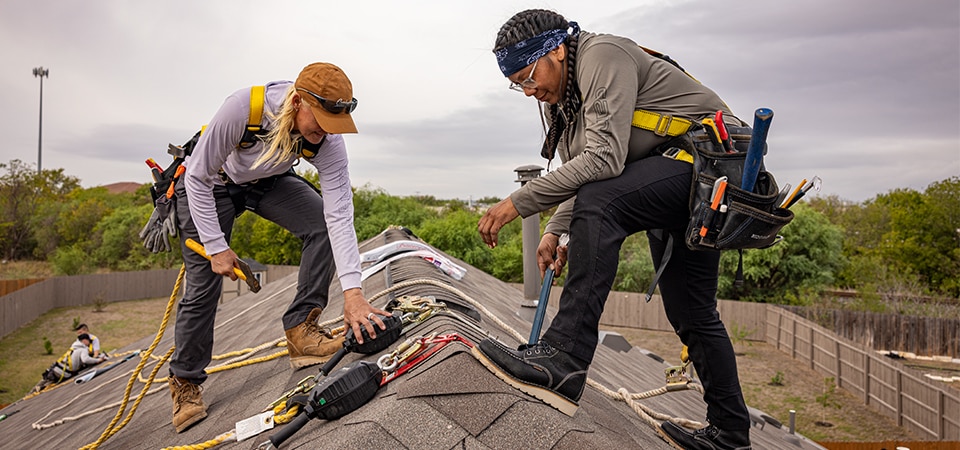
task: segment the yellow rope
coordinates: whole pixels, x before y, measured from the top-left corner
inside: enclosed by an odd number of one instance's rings
[[[225,442],[236,440],[236,433],[232,430],[220,435],[211,440],[209,440],[199,444],[194,444],[181,446],[167,447],[163,448],[163,450],[203,450],[211,448]]]
[[[292,405],[288,411],[284,413],[283,411],[286,406],[285,404],[279,404],[273,409],[274,415],[273,420],[275,424],[285,424],[291,421],[299,412],[299,405],[296,404]]]
[[[95,449],[127,424],[148,390],[151,383],[146,384],[137,399],[126,419],[118,427],[114,428],[125,410],[133,385],[149,358],[143,357],[131,376],[125,389],[121,405],[114,418],[96,441],[81,448],[80,450]],[[173,290],[165,310],[164,316],[155,339],[145,352],[145,356],[150,356],[159,343],[166,329],[173,307],[176,303],[177,295],[180,291],[185,275],[185,265],[182,264]],[[172,347],[155,367],[152,374],[155,375],[166,360],[172,355],[174,348]]]
[[[279,358],[288,354],[288,350],[284,349],[273,354],[262,357],[240,362],[230,362],[205,369],[206,374],[211,374],[227,370],[246,366]],[[256,347],[223,354],[212,357],[212,359],[223,359],[230,356],[240,355],[244,358],[255,353],[264,348],[275,346],[281,346],[282,339],[269,342]],[[138,371],[137,376],[139,382],[146,382],[149,380],[141,375]],[[154,382],[162,383],[168,381],[169,377],[163,377],[154,380]],[[284,340],[282,346],[286,346]]]
[[[185,274],[185,266],[181,266],[180,273],[163,318],[160,329],[154,341],[144,354],[128,383],[121,406],[113,420],[97,441],[81,448],[81,450],[94,450],[107,439],[124,427],[132,417],[136,409],[152,382],[164,382],[168,377],[155,379],[156,374],[160,368],[172,354],[175,348],[171,348],[155,367],[127,417],[117,428],[113,428],[125,408],[134,380],[141,379],[141,371],[162,337]],[[695,428],[703,427],[698,422],[675,418],[654,412],[647,407],[633,400],[647,398],[668,392],[665,387],[641,393],[630,393],[622,388],[615,392],[588,377],[587,383],[612,399],[623,401],[640,416],[643,421],[659,431],[659,424],[656,420],[669,420],[682,425]],[[522,343],[526,338],[492,313],[480,303],[453,286],[432,279],[418,279],[398,283],[367,299],[371,303],[378,298],[405,287],[422,284],[432,285],[448,290],[464,299],[495,323],[511,334]],[[267,361],[287,355],[289,351],[285,349],[273,354],[254,359],[221,365],[209,369],[206,373],[214,373]],[[232,430],[202,444],[174,447],[167,447],[172,450],[199,450],[213,447],[236,437]],[[213,359],[219,359],[241,355],[249,355],[266,346],[286,345],[279,340],[259,346],[227,353]],[[288,412],[280,414],[275,410],[274,423],[287,423],[299,412],[299,408],[293,406]],[[343,321],[343,315],[318,325],[324,327]],[[702,387],[691,383],[686,388],[702,391]]]

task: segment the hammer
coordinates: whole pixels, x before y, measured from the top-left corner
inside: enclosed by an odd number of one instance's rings
[[[548,267],[545,272],[530,335],[527,345],[534,345],[539,341],[541,328],[545,317],[546,309],[555,273],[554,269]],[[559,239],[558,246],[566,246],[569,241],[569,237],[565,232]],[[555,253],[554,258],[557,258]]]
[[[239,267],[234,267],[234,272],[238,277],[246,282],[249,288],[254,293],[261,291],[261,286],[258,280],[254,277],[250,266],[239,258],[235,260]],[[191,238],[187,238],[185,242],[186,246],[198,254],[211,261],[211,257],[207,255],[203,246]]]

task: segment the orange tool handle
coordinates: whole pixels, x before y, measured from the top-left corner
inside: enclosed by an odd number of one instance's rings
[[[185,166],[181,164],[176,170],[175,174],[173,178],[170,183],[169,187],[166,193],[166,196],[168,199],[172,197],[174,193],[175,185],[176,180],[185,172]]]
[[[727,181],[721,181],[717,187],[714,197],[712,200],[711,207],[712,210],[717,211],[722,199],[727,185]],[[703,225],[699,232],[700,237],[705,237],[708,231],[707,226]]]

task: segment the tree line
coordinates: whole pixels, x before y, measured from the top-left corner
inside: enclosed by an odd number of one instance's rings
[[[718,297],[775,303],[807,304],[827,289],[851,289],[876,298],[891,294],[960,298],[960,176],[930,184],[923,192],[901,188],[857,204],[833,196],[803,200],[792,208],[796,218],[782,230],[783,240],[772,248],[742,252],[743,286],[734,283],[741,263],[739,252],[731,251],[722,254]],[[56,274],[71,275],[103,270],[126,271],[177,267],[181,263],[178,245],[169,253],[153,254],[144,249],[137,236],[153,210],[148,183],[131,194],[111,194],[104,187],[84,188],[62,169],[45,169],[39,172],[17,159],[0,165],[0,250],[3,260],[49,260]],[[378,188],[363,185],[354,191],[355,222],[358,238],[363,242],[392,225],[404,226],[431,245],[505,282],[523,282],[521,220],[513,221],[500,232],[499,246],[490,250],[482,242],[475,228],[484,208],[500,200],[491,196],[470,204],[461,200],[444,200],[429,196],[395,197]],[[230,246],[240,255],[267,264],[299,264],[300,241],[278,226],[250,213],[243,213],[236,221]],[[645,234],[639,233],[624,241],[614,290],[640,292],[646,291],[654,272]],[[305,172],[300,175],[317,185],[316,172]],[[540,214],[541,228],[553,212]]]

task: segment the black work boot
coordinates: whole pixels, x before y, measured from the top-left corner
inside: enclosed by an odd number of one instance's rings
[[[672,422],[662,422],[661,428],[670,440],[684,449],[689,450],[751,450],[749,430],[735,431],[725,431],[711,425],[694,431],[690,431]]]
[[[507,347],[495,340],[487,338],[472,348],[472,352],[478,360],[500,378],[512,386],[541,400],[571,417],[575,414],[586,382],[588,364],[579,361],[565,352],[556,349],[543,340],[534,345],[521,345],[517,351]]]

